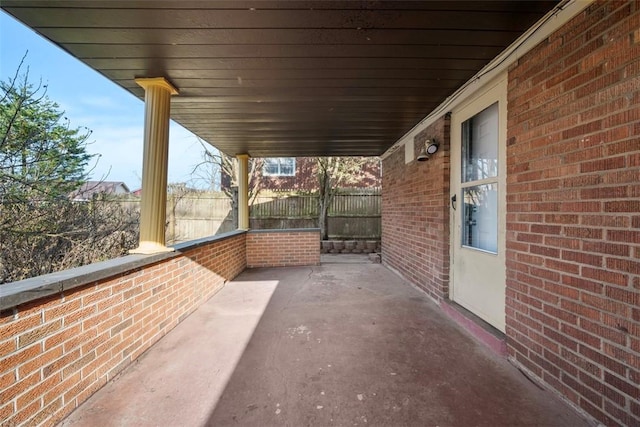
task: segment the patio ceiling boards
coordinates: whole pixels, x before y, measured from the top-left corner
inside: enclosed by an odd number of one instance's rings
[[[558,3],[554,1],[441,2],[431,1],[188,1],[174,0],[138,1],[56,1],[3,0],[1,8],[141,99],[145,93],[133,80],[138,77],[166,77],[181,93],[172,99],[172,118],[227,154],[249,153],[253,157],[337,155],[380,155]]]

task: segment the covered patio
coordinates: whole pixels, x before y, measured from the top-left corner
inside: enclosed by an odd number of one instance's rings
[[[553,394],[532,382],[506,360],[485,347],[443,313],[429,298],[380,264],[370,263],[364,255],[350,263],[338,263],[340,255],[324,257],[321,266],[249,269],[239,275],[116,378],[110,382],[60,424],[66,427],[93,426],[204,426],[343,426],[363,425],[385,426],[585,426],[590,425]]]
[[[586,0],[477,2],[385,1],[91,1],[3,0],[3,9],[146,103],[140,246],[134,255],[0,287],[0,419],[11,425],[51,425],[61,421],[97,393],[67,424],[126,423],[137,425],[160,415],[159,424],[201,425],[582,425],[580,415],[609,427],[640,424],[640,6],[637,1]],[[372,155],[382,157],[382,265],[320,264],[319,230],[248,230],[248,168],[249,157],[338,156]],[[170,117],[239,161],[239,230],[167,248],[164,233],[168,135]],[[507,356],[488,352],[454,322],[454,318],[478,336],[494,337]]]

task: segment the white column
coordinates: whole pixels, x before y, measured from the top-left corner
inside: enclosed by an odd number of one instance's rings
[[[136,83],[145,89],[145,121],[141,203],[140,208],[140,230],[139,247],[129,252],[147,254],[172,251],[174,249],[166,247],[165,232],[167,189],[168,154],[169,134],[170,106],[170,97],[179,93],[166,79],[161,78],[144,78],[136,79]]]
[[[238,229],[243,230],[249,230],[249,211],[248,188],[248,166],[249,154],[240,154],[236,156],[238,161]]]

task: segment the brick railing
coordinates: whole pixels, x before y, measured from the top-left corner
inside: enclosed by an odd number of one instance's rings
[[[247,267],[267,267],[313,265],[320,265],[320,229],[291,229],[287,230],[252,230],[247,233]]]
[[[175,252],[147,256],[133,255],[0,286],[0,425],[52,425],[61,420],[173,328],[248,266],[317,265],[320,261],[320,242],[318,229],[237,232],[176,245]]]
[[[223,236],[191,242],[176,247],[176,252],[151,256],[132,255],[118,259],[0,286],[0,420],[2,425],[52,425],[59,421],[111,379],[245,268],[246,264],[245,232],[234,232]]]

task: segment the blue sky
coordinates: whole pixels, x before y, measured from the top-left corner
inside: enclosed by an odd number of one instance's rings
[[[40,79],[48,86],[47,93],[50,99],[58,103],[73,127],[85,126],[94,131],[89,139],[88,152],[100,155],[91,178],[125,182],[131,190],[139,188],[142,168],[144,103],[126,91],[99,74],[3,12],[0,12],[0,80],[6,80],[14,75],[22,57],[28,51],[25,64],[29,66],[30,80],[35,83]],[[192,168],[201,161],[202,148],[194,135],[179,125],[172,122],[170,132],[168,181],[172,183],[190,181]]]

